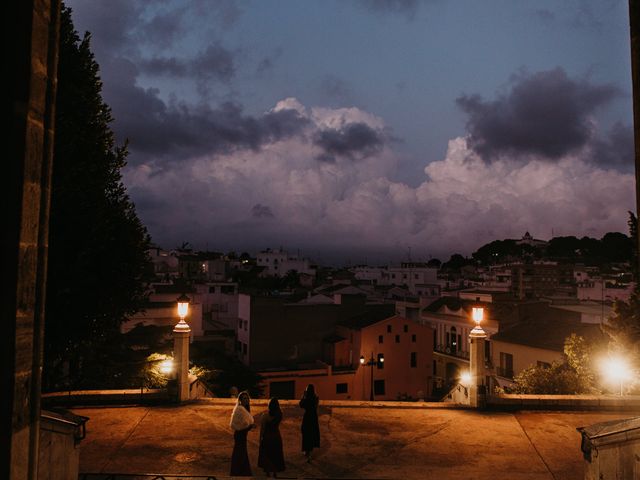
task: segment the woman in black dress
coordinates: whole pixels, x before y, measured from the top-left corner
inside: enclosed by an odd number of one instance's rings
[[[283,416],[277,398],[271,398],[268,407],[268,411],[263,416],[261,422],[260,441],[258,462],[258,466],[264,470],[268,478],[272,472],[275,479],[277,472],[285,471],[285,464],[284,460],[282,438],[279,430],[279,426]]]
[[[313,449],[320,447],[320,436],[317,410],[319,399],[315,392],[314,386],[310,383],[306,388],[301,400],[298,405],[305,410],[301,426],[302,436],[302,450],[307,458],[307,462],[311,463],[311,453]]]
[[[252,476],[252,473],[248,457],[247,444],[247,435],[249,431],[255,427],[254,420],[250,412],[250,398],[248,392],[244,391],[237,395],[239,396],[231,417],[230,426],[234,432],[234,446],[231,461],[230,476]]]

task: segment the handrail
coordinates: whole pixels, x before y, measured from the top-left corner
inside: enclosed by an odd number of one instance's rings
[[[158,480],[190,479],[203,480],[217,480],[217,477],[210,475],[199,475],[177,474],[159,474],[149,473],[141,474],[119,473],[79,473],[78,480]]]

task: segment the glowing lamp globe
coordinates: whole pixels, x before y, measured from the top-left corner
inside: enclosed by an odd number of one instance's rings
[[[188,315],[190,298],[183,294],[177,299],[177,305],[178,315],[182,321]]]
[[[173,361],[170,359],[165,359],[167,360],[163,360],[160,364],[160,370],[163,374],[167,375],[171,373],[173,369]]]
[[[484,308],[482,307],[473,307],[472,310],[472,318],[475,322],[477,326],[478,325],[483,321],[484,315]]]
[[[360,362],[360,364],[364,364],[365,362],[365,357],[363,356],[361,356],[359,360]]]

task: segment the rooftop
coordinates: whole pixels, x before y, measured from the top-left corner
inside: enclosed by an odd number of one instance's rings
[[[437,478],[442,480],[467,478],[501,480],[582,480],[584,459],[581,450],[581,435],[576,428],[633,417],[640,413],[586,412],[480,412],[464,409],[442,408],[442,404],[414,403],[404,404],[410,408],[395,406],[397,402],[373,404],[373,408],[364,408],[357,403],[322,402],[319,411],[321,446],[314,454],[314,461],[308,465],[300,451],[300,427],[302,412],[295,401],[281,401],[284,417],[281,427],[287,469],[280,477],[293,478],[413,479]],[[86,438],[80,444],[80,472],[140,473],[145,472],[227,476],[234,439],[228,425],[233,403],[230,399],[217,399],[181,406],[98,408],[78,408],[74,413],[88,417]],[[259,431],[249,432],[248,451],[254,474],[262,473],[257,467]],[[266,407],[266,400],[253,400],[251,412],[258,422]]]
[[[560,352],[564,352],[564,345],[565,339],[574,333],[585,338],[594,338],[603,335],[598,324],[589,324],[571,321],[532,321],[519,324],[493,335],[490,340],[517,344]]]

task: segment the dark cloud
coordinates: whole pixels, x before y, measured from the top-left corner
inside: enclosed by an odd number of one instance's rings
[[[129,50],[131,42],[129,32],[138,27],[141,21],[141,16],[145,8],[144,2],[132,2],[128,0],[108,0],[110,1],[82,2],[72,6],[74,25],[84,25],[92,34],[92,47],[97,53]],[[84,32],[80,29],[81,37]]]
[[[611,85],[596,85],[584,80],[575,80],[568,77],[562,68],[531,74],[520,74],[512,79],[510,90],[493,101],[485,101],[478,95],[463,95],[455,101],[468,116],[467,127],[470,146],[486,160],[503,155],[538,155],[551,159],[555,159],[586,145],[592,139],[593,127],[590,118],[594,111],[619,95],[619,90]]]
[[[350,84],[341,78],[329,74],[323,77],[320,83],[320,89],[323,94],[330,98],[344,102],[352,98],[353,94],[353,90]]]
[[[631,171],[634,167],[634,146],[633,129],[629,126],[624,125],[620,123],[616,123],[608,133],[604,139],[597,139],[592,142],[592,146],[591,159],[594,163],[605,166],[615,167],[621,170],[626,170]]]
[[[259,150],[262,145],[298,134],[308,124],[308,120],[292,109],[271,111],[259,116],[244,115],[241,105],[230,102],[224,103],[215,108],[204,105],[190,105],[178,102],[164,102],[156,89],[144,89],[134,84],[137,73],[135,65],[125,59],[117,59],[109,70],[119,81],[105,82],[105,98],[115,114],[114,130],[120,139],[129,138],[133,164],[151,156],[157,159],[170,157],[181,158],[209,153],[213,154],[230,152],[239,149]]]
[[[422,2],[418,0],[359,0],[359,4],[371,12],[383,14],[400,14],[405,16],[410,20],[414,18]]]
[[[325,129],[318,132],[313,140],[314,144],[322,148],[323,152],[316,159],[323,161],[335,161],[335,157],[341,157],[356,160],[368,157],[382,150],[385,143],[385,137],[383,133],[372,128],[364,123],[351,123],[344,126],[340,129]]]
[[[138,63],[142,72],[152,75],[167,75],[177,77],[189,77],[197,80],[206,82],[214,79],[225,82],[229,82],[235,73],[236,68],[233,53],[219,44],[212,44],[200,54],[193,58],[185,60],[174,57],[155,57],[140,60]]]
[[[175,40],[179,38],[183,31],[183,20],[188,10],[184,5],[182,7],[169,11],[156,14],[145,22],[141,22],[136,30],[135,37],[137,41],[162,48],[166,48],[172,45]]]
[[[252,217],[257,218],[274,218],[274,215],[271,210],[269,206],[258,203],[252,207],[251,212]]]
[[[263,74],[272,69],[273,69],[276,62],[282,55],[284,51],[282,47],[277,47],[272,53],[263,57],[258,64],[256,68],[256,73],[259,75]]]

